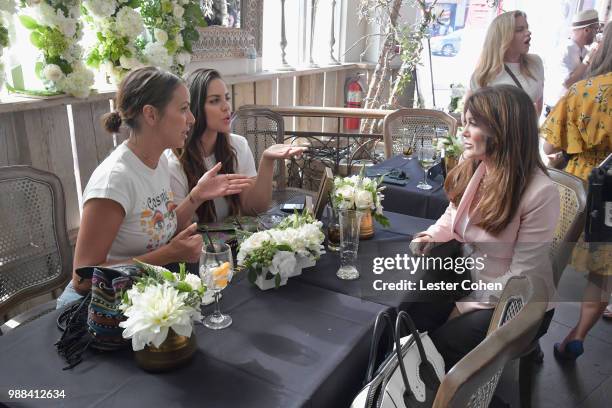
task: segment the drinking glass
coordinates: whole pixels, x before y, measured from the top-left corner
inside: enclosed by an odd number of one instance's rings
[[[200,258],[200,267],[199,272],[203,283],[207,286],[207,290],[212,290],[214,294],[215,304],[215,308],[214,313],[203,318],[202,322],[204,326],[216,330],[223,329],[231,325],[232,319],[229,315],[221,313],[219,303],[219,292],[224,289],[233,276],[233,260],[230,245],[223,243],[216,243],[212,245],[204,245],[202,251]]]
[[[421,146],[418,155],[419,162],[424,172],[423,179],[417,186],[418,189],[429,190],[433,188],[427,181],[427,174],[429,170],[436,164],[439,159],[439,155],[435,147],[432,142],[432,146]]]
[[[356,210],[339,210],[340,230],[340,249],[341,265],[336,274],[339,279],[348,280],[353,280],[359,278],[359,271],[357,267],[357,259],[361,219],[364,213]]]
[[[336,252],[340,250],[340,226],[338,210],[330,206],[329,207],[329,216],[327,230],[327,249],[330,251]]]

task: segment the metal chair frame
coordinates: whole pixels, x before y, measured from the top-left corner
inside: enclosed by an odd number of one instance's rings
[[[383,137],[385,148],[385,156],[387,159],[397,154],[401,154],[405,143],[402,144],[401,149],[395,148],[394,141],[398,139],[394,137],[393,129],[396,127],[397,122],[401,121],[405,131],[413,134],[401,134],[401,139],[410,138],[412,145],[417,140],[424,140],[426,136],[433,135],[437,133],[439,129],[444,129],[452,135],[455,135],[457,131],[457,120],[445,112],[429,109],[416,109],[404,108],[394,111],[386,116],[383,123]],[[414,151],[416,153],[418,149],[418,143],[417,143]],[[413,125],[410,121],[416,122]]]
[[[49,209],[50,214],[44,213],[47,209],[40,207],[40,217],[51,216],[53,228],[51,243],[45,247],[49,250],[46,255],[56,253],[59,257],[59,268],[58,272],[45,277],[43,272],[38,283],[21,286],[0,298],[0,318],[4,320],[11,310],[26,301],[65,286],[72,274],[72,252],[67,232],[65,210],[65,200],[62,185],[58,177],[51,173],[28,166],[14,166],[0,167],[0,193],[6,196],[9,192],[2,192],[2,186],[7,183],[24,182],[39,186],[48,190],[53,208]],[[17,234],[11,231],[3,230],[0,234],[0,271],[0,278],[17,264],[26,271],[27,265],[33,260],[25,258],[20,260],[20,248],[11,247],[11,241]],[[2,331],[6,331],[19,323],[32,318],[31,314],[26,313],[13,318],[13,326],[3,326]],[[24,196],[17,206],[27,206],[31,204],[28,197]],[[35,307],[37,315],[42,312]]]

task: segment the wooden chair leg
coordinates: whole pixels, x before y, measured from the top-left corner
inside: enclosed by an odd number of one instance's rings
[[[530,353],[530,354],[519,359],[519,381],[520,403],[521,408],[531,408],[531,397],[533,374],[533,363],[534,361],[532,355],[534,353]],[[537,353],[537,350],[533,351]]]

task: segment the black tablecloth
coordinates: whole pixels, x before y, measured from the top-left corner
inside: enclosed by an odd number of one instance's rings
[[[417,217],[432,219],[437,219],[445,212],[448,202],[443,186],[443,179],[441,174],[428,178],[428,182],[434,187],[430,190],[421,190],[416,187],[423,177],[423,171],[416,159],[410,160],[403,156],[396,156],[369,168],[367,174],[372,175],[390,172],[393,170],[398,170],[403,171],[408,177],[406,186],[401,186],[385,183],[386,188],[384,192],[385,197],[383,203],[385,210]]]
[[[196,324],[198,350],[193,361],[187,366],[166,374],[148,374],[137,367],[130,350],[90,355],[74,369],[62,371],[65,364],[57,354],[53,345],[60,334],[54,323],[58,313],[52,313],[0,337],[0,402],[13,406],[116,407],[182,407],[186,406],[227,407],[347,407],[360,388],[367,362],[371,330],[376,314],[386,307],[292,280],[278,290],[260,291],[242,278],[223,291],[222,310],[230,313],[234,321],[231,327],[217,332]],[[8,400],[8,389],[57,389],[65,391],[66,398],[59,400]]]

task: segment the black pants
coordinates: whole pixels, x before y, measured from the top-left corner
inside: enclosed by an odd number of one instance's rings
[[[447,320],[455,305],[454,303],[417,303],[412,305],[408,311],[419,331],[427,331],[434,344],[444,359],[447,371],[480,343],[484,340],[493,314],[494,309],[485,309],[472,311],[461,315],[447,322]],[[536,337],[539,338],[546,333],[554,312],[552,310],[546,313]]]

